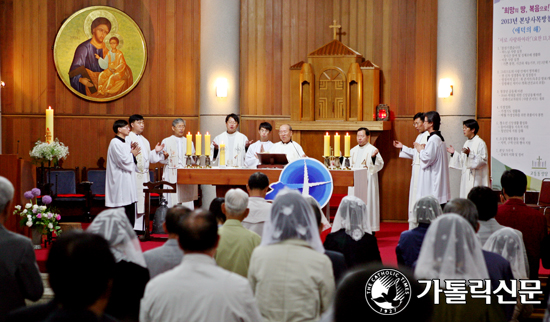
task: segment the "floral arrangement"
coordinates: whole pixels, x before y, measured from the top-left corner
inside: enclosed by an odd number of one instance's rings
[[[42,197],[42,203],[45,205],[37,205],[37,198],[41,193],[40,189],[34,187],[33,189],[24,193],[25,198],[29,199],[29,202],[23,207],[20,205],[15,206],[14,214],[22,217],[20,224],[25,225],[30,228],[35,228],[40,230],[43,235],[51,235],[54,231],[57,236],[61,233],[59,222],[61,215],[57,214],[55,209],[47,207],[52,201],[51,196],[47,195]]]
[[[53,161],[55,165],[61,159],[66,159],[69,153],[68,147],[66,146],[56,138],[54,142],[50,143],[42,142],[38,140],[33,148],[29,153],[32,158],[38,162]]]

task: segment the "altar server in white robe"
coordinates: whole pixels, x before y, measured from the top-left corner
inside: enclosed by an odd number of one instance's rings
[[[211,150],[214,151],[215,155],[219,155],[219,145],[223,142],[225,145],[225,158],[226,166],[231,167],[243,167],[245,162],[246,150],[253,141],[248,141],[248,138],[237,130],[239,125],[239,116],[233,113],[226,116],[225,122],[226,124],[226,131],[215,137],[211,144]],[[214,162],[217,166],[219,162],[219,157]]]
[[[259,163],[259,159],[258,154],[269,151],[274,144],[269,140],[269,135],[272,130],[272,125],[267,122],[262,122],[259,127],[259,132],[260,140],[257,141],[249,146],[246,155],[244,164],[246,168],[251,168],[255,169]]]
[[[488,158],[488,153],[486,143],[477,134],[479,130],[479,125],[477,121],[473,119],[469,119],[463,122],[463,132],[468,141],[464,143],[462,151],[456,152],[451,144],[447,149],[451,156],[449,166],[462,171],[460,187],[460,198],[467,198],[469,191],[476,186],[489,186],[489,178],[487,162]]]
[[[358,129],[357,134],[357,139],[358,145],[351,149],[350,154],[350,158],[352,169],[368,169],[367,184],[366,199],[365,201],[367,209],[367,214],[370,219],[371,227],[372,231],[380,231],[379,191],[378,172],[383,168],[384,162],[377,148],[370,144],[370,131],[366,128],[363,127]],[[359,191],[355,191],[355,187],[348,187],[348,195],[358,196]],[[361,194],[366,195],[363,191]]]
[[[420,165],[419,152],[413,147],[408,147],[404,145],[399,141],[394,141],[393,143],[394,147],[401,149],[399,157],[402,158],[412,159],[412,169],[409,196],[409,205],[408,209],[409,213],[408,217],[409,219],[409,229],[415,229],[418,225],[415,218],[413,218],[413,211],[416,200],[419,172],[420,174]],[[424,119],[424,113],[417,113],[413,118],[413,124],[415,128],[419,133],[414,142],[421,144],[426,144],[429,133],[425,130],[423,125]]]
[[[185,168],[186,162],[187,141],[185,135],[185,131],[186,121],[180,118],[176,118],[172,123],[172,127],[173,135],[163,140],[162,143],[164,145],[163,154],[160,162],[164,165],[163,176],[163,180],[172,183],[177,183],[177,169]],[[177,204],[181,204],[189,209],[194,210],[194,205],[193,200],[198,199],[198,186],[196,185],[177,184],[177,193],[169,193],[165,194],[168,203],[167,205],[169,208]],[[195,150],[193,142],[192,143],[191,153],[194,154]]]
[[[144,231],[143,220],[143,215],[145,211],[145,196],[143,184],[150,181],[149,169],[149,165],[155,163],[159,162],[162,156],[162,151],[165,146],[158,143],[156,144],[155,149],[151,150],[149,141],[142,135],[144,128],[144,120],[143,116],[134,113],[129,119],[131,130],[126,140],[130,145],[135,141],[141,149],[141,151],[136,157],[137,162],[136,167],[136,180],[137,206],[137,213],[134,226],[134,230]]]
[[[287,157],[288,162],[290,163],[300,158],[306,157],[305,153],[300,145],[292,140],[292,130],[291,126],[287,124],[282,124],[279,129],[279,134],[281,141],[274,144],[268,153],[285,153]]]
[[[424,114],[424,126],[429,135],[427,143],[425,144],[413,143],[419,154],[421,172],[419,176],[417,200],[430,195],[435,196],[439,201],[440,205],[444,206],[451,198],[449,179],[448,164],[446,145],[444,139],[439,130],[441,121],[439,114],[433,110]]]
[[[113,125],[113,130],[116,134],[109,144],[107,157],[106,172],[105,195],[105,206],[111,208],[124,207],[127,216],[133,227],[135,220],[137,196],[135,186],[135,171],[136,157],[140,152],[140,147],[136,144],[131,145],[126,143],[126,139],[131,131],[127,121],[123,120],[116,120]]]

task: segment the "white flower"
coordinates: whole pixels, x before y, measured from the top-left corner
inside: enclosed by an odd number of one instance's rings
[[[25,206],[26,209],[28,209],[32,207],[32,204],[31,203],[27,203]]]
[[[37,209],[38,208],[38,204],[37,206],[36,204],[32,206],[33,209]]]
[[[49,223],[48,226],[49,229],[52,229],[53,228],[53,224],[51,223]]]
[[[40,206],[40,211],[42,212],[46,210],[48,208],[45,206]]]
[[[29,227],[33,226],[32,225],[32,221],[27,221],[26,225]]]
[[[27,212],[26,208],[25,210],[22,211],[23,214],[26,214]]]
[[[33,217],[31,215],[27,215],[27,218],[30,219]]]
[[[16,204],[15,209],[19,211],[20,209],[21,211],[21,206],[19,205],[17,205]]]

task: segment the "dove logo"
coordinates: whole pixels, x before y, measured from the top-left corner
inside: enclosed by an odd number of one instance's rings
[[[405,275],[394,269],[381,269],[374,273],[369,279],[365,287],[365,298],[370,307],[376,312],[382,315],[394,315],[399,313],[405,309],[409,302],[411,297],[411,285]]]

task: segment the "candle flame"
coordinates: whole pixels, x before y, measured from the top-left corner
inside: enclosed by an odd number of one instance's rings
[[[188,134],[189,135],[191,135],[189,131]]]
[[[330,133],[326,132],[326,136],[330,135],[328,134]]]
[[[349,136],[349,132],[346,132],[346,136]]]
[[[198,130],[197,135],[200,135],[200,131],[199,132]]]
[[[51,110],[52,109],[51,106],[48,106],[48,109]]]
[[[338,136],[339,135],[337,131],[335,135]]]
[[[209,132],[207,130],[206,135],[209,135]]]

